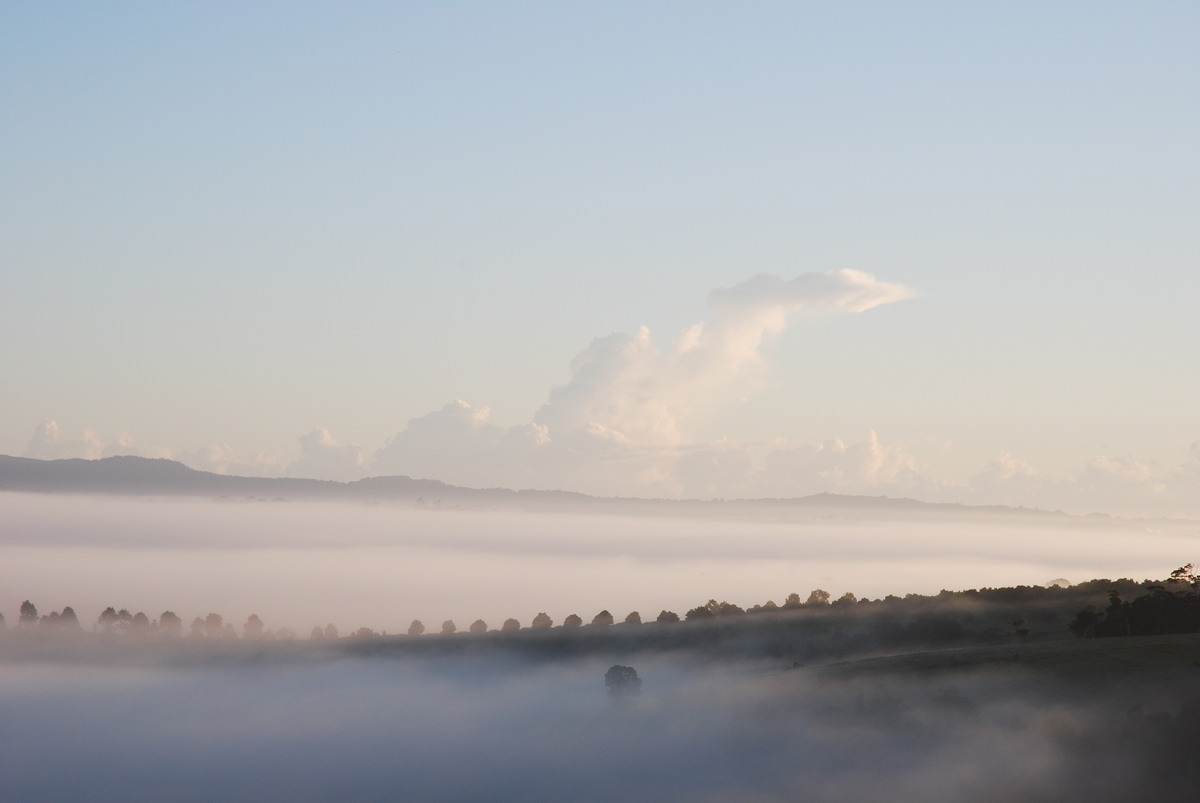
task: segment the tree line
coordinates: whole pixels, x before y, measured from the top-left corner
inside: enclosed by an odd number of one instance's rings
[[[1148,582],[1144,584],[1145,593],[1130,600],[1123,599],[1120,587],[1108,589],[1108,605],[1102,610],[1096,605],[1089,605],[1080,611],[1068,626],[1072,633],[1082,638],[1177,634],[1200,632],[1200,578],[1193,564],[1189,563],[1171,572],[1170,578],[1160,582]]]
[[[720,616],[767,613],[825,606],[838,607],[859,601],[850,592],[833,601],[829,592],[816,588],[804,602],[797,593],[788,594],[781,606],[770,600],[747,609],[728,602],[712,600],[686,611],[683,617],[673,611],[663,610],[652,621],[658,624],[671,624],[709,619]],[[90,631],[104,635],[113,635],[183,637],[184,620],[170,609],[153,619],[143,612],[109,606],[100,613]],[[251,614],[241,628],[240,637],[236,627],[217,612],[193,618],[186,635],[192,638],[263,640],[291,640],[298,636],[290,628],[268,629],[256,614]],[[85,629],[73,607],[41,615],[33,601],[24,600],[19,609],[17,629],[22,632],[84,633]],[[324,626],[315,625],[308,636],[315,640],[341,638],[338,628],[330,622]],[[555,621],[545,612],[539,612],[529,623],[528,629],[543,630],[555,627]],[[605,608],[590,619],[591,627],[604,627],[617,624],[616,617]],[[465,630],[472,635],[492,631],[485,619],[475,619]],[[585,626],[584,618],[573,613],[564,618],[559,627],[569,629]],[[517,618],[507,618],[498,628],[498,632],[511,632],[526,629]],[[422,621],[414,619],[405,632],[410,636],[426,635],[427,628]],[[451,618],[442,622],[437,632],[443,635],[452,635],[461,631]],[[621,620],[624,625],[642,625],[643,620],[639,611],[632,611]],[[349,635],[356,637],[375,637],[384,635],[362,626]],[[0,632],[8,625],[0,612]]]
[[[1028,636],[1032,628],[1041,634],[1055,628],[1053,608],[1100,593],[1108,593],[1108,607],[1087,606],[1067,625],[1069,630],[1082,638],[1200,631],[1200,579],[1190,563],[1172,573],[1166,581],[1092,580],[1074,585],[1058,580],[1047,586],[1023,586],[947,591],[934,595],[911,594],[871,600],[847,592],[836,598],[824,589],[815,589],[805,598],[796,593],[788,594],[780,605],[771,600],[745,608],[733,603],[711,599],[680,614],[666,609],[645,623],[661,624],[734,622],[738,617],[760,618],[793,613],[818,614],[837,611],[926,617],[906,624],[907,630],[924,629],[929,642],[949,642],[961,636],[965,626],[973,626],[968,612],[963,623],[949,619],[949,613],[936,620],[928,617],[935,611],[971,611],[982,605],[1011,612],[1011,628],[987,626],[993,637]],[[298,635],[288,627],[271,629],[254,613],[239,628],[216,612],[194,618],[185,629],[184,620],[169,609],[155,617],[109,606],[86,629],[100,635],[268,641],[297,639]],[[619,619],[605,608],[587,620],[573,612],[557,624],[544,610],[526,624],[508,617],[496,629],[480,617],[462,629],[450,618],[428,630],[422,621],[413,619],[405,632],[409,636],[502,633],[643,625],[643,616],[636,610]],[[21,603],[15,631],[68,634],[85,632],[85,627],[72,607],[42,615],[32,601]],[[313,626],[308,636],[315,641],[342,638],[336,625]],[[372,638],[390,635],[363,626],[348,634],[352,638]],[[0,613],[0,633],[9,628]],[[1062,632],[1064,618],[1057,621],[1057,632]]]

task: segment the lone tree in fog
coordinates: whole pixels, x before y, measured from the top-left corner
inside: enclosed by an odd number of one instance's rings
[[[567,628],[572,628],[581,626],[583,623],[581,617],[576,614],[570,614],[563,621],[562,627]]]
[[[481,619],[477,619],[469,626],[468,631],[474,634],[485,633],[487,630],[487,625],[485,621]]]
[[[545,629],[553,626],[553,620],[544,612],[539,612],[533,619],[530,626],[534,629]]]
[[[662,624],[671,624],[680,622],[680,617],[672,611],[662,610],[656,619],[656,622]]]
[[[39,619],[36,606],[30,600],[24,600],[20,607],[19,618],[18,623],[22,626],[32,626],[37,624]]]
[[[518,620],[514,618],[508,618],[503,623],[501,627],[501,632],[515,632],[520,630],[520,624]]]
[[[624,624],[631,624],[638,625],[642,624],[642,620],[638,611],[633,611],[626,616],[624,620]]]
[[[441,633],[445,635],[454,634],[457,629],[453,620],[445,620],[441,626]]]
[[[414,619],[407,630],[409,636],[419,636],[425,632],[425,627],[420,620]]]
[[[614,665],[605,673],[605,684],[607,688],[609,697],[615,701],[619,701],[640,694],[641,681],[635,669],[628,666]]]
[[[606,609],[595,615],[591,623],[594,626],[606,626],[614,624],[614,616]]]

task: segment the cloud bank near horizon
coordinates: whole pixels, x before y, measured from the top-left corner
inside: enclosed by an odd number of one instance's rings
[[[402,474],[467,486],[562,489],[601,495],[688,497],[789,497],[821,492],[909,495],[932,501],[1010,504],[1084,511],[1194,513],[1200,485],[1200,440],[1181,464],[1164,467],[1128,456],[1097,455],[1067,477],[1052,478],[1005,452],[970,477],[935,477],[902,442],[885,442],[869,429],[862,440],[797,443],[781,438],[766,442],[702,441],[693,436],[699,424],[756,391],[766,371],[762,346],[797,320],[815,322],[836,315],[856,314],[918,296],[914,290],[855,270],[804,273],[790,280],[763,273],[708,295],[713,319],[687,327],[664,349],[647,328],[597,337],[571,361],[569,381],[551,389],[530,422],[509,427],[493,422],[489,408],[458,399],[410,421],[372,453],[360,445],[340,443],[328,429],[317,428],[299,438],[299,457],[216,444],[191,452],[141,446],[123,432],[107,444],[93,429],[76,438],[65,436],[53,419],[40,424],[24,455],[45,459],[133,454],[150,457],[173,457],[196,469],[254,476],[294,476],[347,481],[373,475]]]

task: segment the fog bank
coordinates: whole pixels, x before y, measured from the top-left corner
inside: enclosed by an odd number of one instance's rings
[[[0,493],[0,584],[7,592],[0,609],[11,622],[22,599],[32,599],[43,613],[72,605],[87,629],[110,604],[152,617],[170,609],[186,620],[215,611],[237,626],[254,612],[271,628],[290,627],[305,635],[314,624],[334,623],[343,634],[364,626],[380,632],[401,633],[415,617],[430,627],[451,618],[463,629],[478,617],[495,627],[510,616],[527,626],[536,612],[547,611],[556,624],[573,612],[586,618],[605,608],[620,618],[635,610],[652,619],[662,608],[680,613],[713,597],[747,606],[818,588],[866,597],[991,586],[1044,584],[1059,577],[1075,582],[1096,577],[1161,577],[1172,568],[1196,557],[1197,527],[1049,517],[1000,516],[742,521],[677,518],[471,512],[344,504],[144,500]]]

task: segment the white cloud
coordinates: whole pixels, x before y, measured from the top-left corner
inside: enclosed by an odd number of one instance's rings
[[[564,488],[604,494],[669,496],[731,494],[737,489],[752,490],[763,474],[764,449],[746,449],[729,441],[705,446],[689,437],[689,423],[730,398],[745,397],[757,381],[751,369],[761,364],[761,349],[767,337],[779,334],[793,317],[854,313],[915,296],[909,288],[880,282],[866,273],[846,270],[805,274],[789,281],[763,274],[733,287],[715,290],[709,299],[716,318],[710,323],[697,323],[680,334],[669,352],[660,349],[645,326],[633,334],[617,333],[597,338],[570,362],[571,380],[552,390],[530,425],[506,429],[489,422],[489,411],[460,400],[412,421],[376,453],[373,473],[399,473],[477,486]],[[836,466],[827,459],[827,476],[812,478],[844,489],[883,483],[886,473],[900,474],[896,456],[873,440],[865,446],[841,447],[844,454]]]
[[[788,317],[797,314],[815,315],[862,312],[881,305],[916,297],[916,291],[898,284],[879,282],[873,275],[855,270],[844,269],[826,272],[808,272],[790,280],[767,274],[759,274],[730,288],[720,288],[709,294],[710,305],[730,316],[744,316],[767,321],[766,325],[777,331],[785,325]]]
[[[137,444],[129,433],[120,433],[106,445],[98,432],[87,428],[79,438],[64,436],[56,420],[47,419],[37,427],[26,448],[23,456],[40,459],[65,459],[69,458],[92,459],[128,455],[146,457],[169,457],[171,453],[167,448]]]
[[[240,450],[228,444],[213,444],[194,451],[178,453],[174,458],[194,469],[213,473],[243,476],[262,477],[281,476],[286,463],[282,456],[277,453],[251,450]]]
[[[400,474],[421,478],[439,479],[451,483],[478,487],[505,484],[496,472],[504,463],[501,446],[508,448],[521,439],[519,431],[510,432],[489,422],[490,411],[487,407],[477,408],[462,400],[456,400],[435,411],[409,421],[405,429],[386,441],[376,453],[372,474]]]
[[[30,440],[24,453],[25,457],[49,460],[72,458],[95,459],[102,456],[104,446],[97,433],[92,430],[86,430],[81,437],[76,439],[65,437],[61,434],[58,423],[54,420],[46,419],[38,426]]]
[[[299,439],[301,446],[301,457],[287,466],[284,473],[288,476],[343,481],[358,479],[363,476],[365,462],[361,447],[354,444],[339,444],[327,429],[315,429]]]
[[[988,503],[1013,505],[1030,504],[1030,500],[1039,499],[1045,496],[1047,481],[1034,467],[1025,462],[1014,458],[1007,452],[1002,452],[971,480],[970,487],[974,494]]]
[[[1051,477],[1004,452],[973,477],[969,485],[950,495],[953,500],[983,504],[1001,504],[1064,510],[1073,513],[1105,512],[1133,516],[1173,515],[1200,516],[1200,455],[1193,446],[1192,457],[1179,464],[1167,467],[1131,456],[1098,455],[1088,459],[1077,469],[1064,476]]]
[[[915,292],[903,286],[878,282],[873,276],[854,270],[804,274],[790,281],[762,274],[732,287],[714,291],[709,298],[717,317],[712,324],[698,323],[680,333],[670,354],[662,353],[644,326],[634,335],[616,333],[594,340],[571,364],[571,381],[553,390],[534,421],[548,428],[553,438],[579,431],[603,431],[641,446],[679,445],[687,442],[686,421],[727,399],[732,386],[750,384],[746,370],[760,363],[763,340],[781,332],[792,317],[863,312],[877,306],[913,297]],[[742,396],[749,388],[738,386],[736,396]]]

